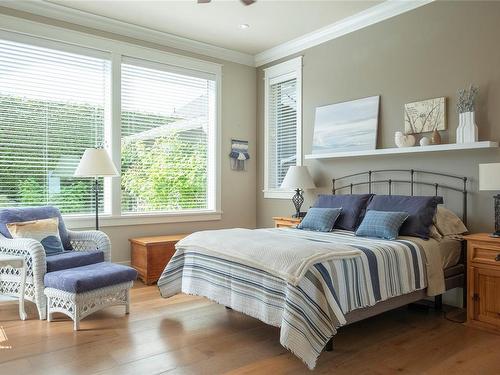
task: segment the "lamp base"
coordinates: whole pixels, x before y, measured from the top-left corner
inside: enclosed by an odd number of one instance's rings
[[[500,238],[500,232],[496,232],[489,234],[490,237],[495,238]]]
[[[299,212],[294,214],[293,213],[292,218],[302,218],[306,216],[306,212]]]
[[[295,195],[292,197],[292,201],[295,207],[296,211],[296,212],[293,217],[302,217],[300,216],[301,214],[300,209],[304,200],[303,196],[303,192],[301,189],[297,188],[295,191]]]

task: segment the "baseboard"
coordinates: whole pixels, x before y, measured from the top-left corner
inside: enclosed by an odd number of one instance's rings
[[[131,260],[126,260],[128,261],[122,261],[112,262],[114,263],[123,265],[130,266],[131,264]]]

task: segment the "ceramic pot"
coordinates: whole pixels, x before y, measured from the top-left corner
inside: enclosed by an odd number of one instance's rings
[[[435,130],[434,130],[431,136],[431,143],[437,145],[437,144],[441,144],[441,137],[439,131]]]
[[[422,139],[421,137],[420,143],[419,141],[420,145],[421,146],[428,146],[431,142],[431,140],[427,137],[423,137]]]

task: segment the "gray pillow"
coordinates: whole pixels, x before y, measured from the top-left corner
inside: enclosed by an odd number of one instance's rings
[[[430,228],[433,223],[433,219],[437,209],[437,205],[443,203],[443,198],[439,196],[411,196],[389,195],[374,195],[366,210],[408,212],[408,217],[401,227],[399,233],[400,235],[411,236],[428,239],[430,234]]]

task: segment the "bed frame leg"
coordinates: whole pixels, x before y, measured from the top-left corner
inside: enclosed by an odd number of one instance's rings
[[[328,352],[332,352],[333,350],[333,338],[331,338],[327,343],[325,347],[325,351]]]
[[[441,311],[442,309],[442,295],[436,295],[434,301],[434,306],[436,311]]]

